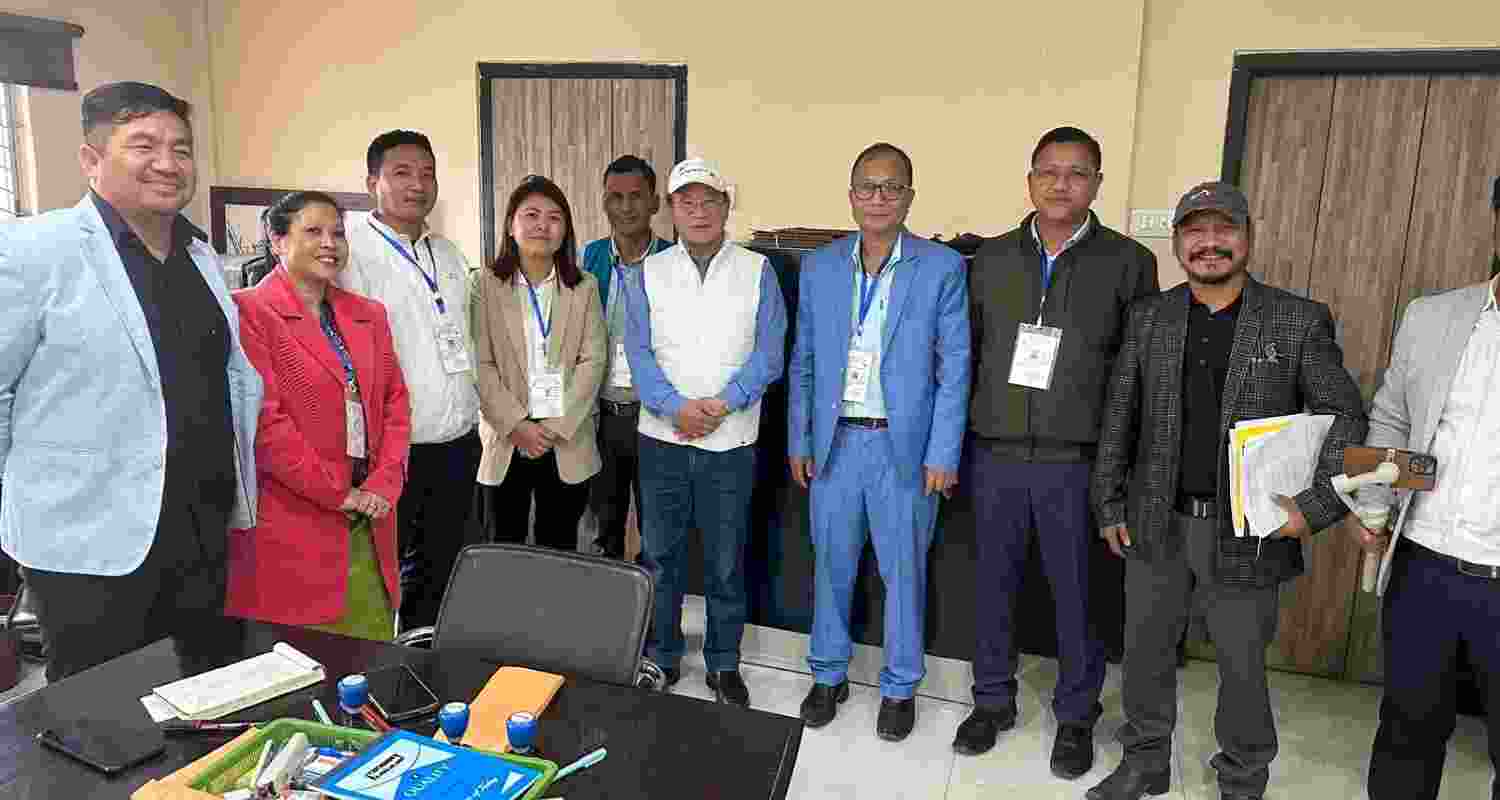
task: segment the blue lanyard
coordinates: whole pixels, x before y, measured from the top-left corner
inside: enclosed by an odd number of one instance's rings
[[[1038,243],[1038,249],[1041,255],[1042,284],[1044,292],[1050,289],[1050,280],[1055,262],[1055,258],[1050,260],[1045,250],[1045,245]]]
[[[320,327],[328,339],[341,363],[349,386],[356,392],[359,390],[351,356],[344,341],[336,328],[331,307],[325,301],[320,308]]]
[[[869,311],[878,292],[880,281],[884,275],[885,269],[884,265],[873,281],[869,281],[868,272],[861,268],[860,307],[859,309],[858,328],[862,336],[863,326]]]
[[[612,237],[610,243],[610,254],[612,261],[612,269],[617,281],[617,298],[623,298],[625,278],[622,266],[622,262]],[[658,241],[654,234],[645,253],[639,261],[642,262],[657,252]],[[612,302],[611,308],[615,307]]]
[[[537,294],[535,289],[529,281],[523,275],[522,278],[526,282],[535,316],[544,342],[550,336],[550,321],[544,320],[540,307]]]
[[[377,227],[370,221],[369,226],[391,245],[398,253],[415,267],[432,293],[435,304],[440,314],[446,313],[445,303],[440,293],[436,278],[427,274],[415,257],[415,244],[412,253],[408,253],[399,243]],[[438,271],[429,238],[427,245],[429,252],[429,258],[433,261],[434,273]]]

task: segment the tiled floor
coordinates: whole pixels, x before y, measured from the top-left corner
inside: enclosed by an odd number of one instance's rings
[[[970,710],[967,705],[919,696],[916,729],[904,743],[887,743],[873,733],[879,702],[878,686],[857,685],[831,725],[805,732],[788,800],[869,800],[929,798],[943,800],[1078,800],[1119,762],[1121,747],[1112,737],[1122,721],[1118,668],[1110,666],[1103,697],[1105,714],[1096,730],[1096,769],[1076,782],[1053,778],[1048,763],[1055,723],[1047,706],[1056,676],[1055,661],[1023,656],[1019,724],[1001,737],[995,749],[979,757],[959,756],[950,749],[953,735]],[[1364,775],[1377,718],[1380,688],[1272,672],[1271,683],[1281,745],[1266,797],[1272,800],[1357,800],[1364,797]],[[1179,733],[1174,743],[1173,800],[1219,800],[1210,760],[1216,749],[1212,728],[1218,677],[1214,663],[1193,661],[1179,675]],[[1479,800],[1490,797],[1491,773],[1483,721],[1462,717],[1450,747],[1440,800]],[[812,683],[811,675],[747,664],[741,667],[755,708],[793,716]],[[701,653],[685,658],[678,693],[712,700],[705,683]],[[701,648],[702,611],[690,603],[683,619],[691,654]]]

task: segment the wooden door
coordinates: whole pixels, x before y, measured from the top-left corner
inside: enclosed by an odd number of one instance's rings
[[[665,182],[673,165],[676,104],[676,81],[666,78],[490,78],[493,128],[492,139],[496,242],[502,241],[508,221],[503,218],[509,195],[526,175],[546,175],[562,188],[571,205],[579,247],[609,233],[602,207],[602,184],[604,168],[619,155],[634,154],[649,162],[657,172],[659,190],[664,192]],[[670,217],[664,204],[652,223],[659,236],[673,239]]]
[[[1432,290],[1452,288],[1484,280],[1490,272],[1490,185],[1500,170],[1500,140],[1487,135],[1486,125],[1500,114],[1500,77],[1491,75],[1341,74],[1258,78],[1251,86],[1241,185],[1249,197],[1256,226],[1252,272],[1262,280],[1327,304],[1333,313],[1346,364],[1368,403],[1383,378],[1398,317],[1411,298]],[[1364,680],[1379,680],[1378,604],[1358,591],[1359,551],[1338,530],[1324,532],[1303,546],[1308,574],[1282,587],[1278,636],[1268,656],[1272,666],[1294,671]],[[1211,656],[1211,648],[1195,641],[1194,654]]]

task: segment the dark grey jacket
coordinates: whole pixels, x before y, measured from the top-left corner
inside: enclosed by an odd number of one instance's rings
[[[1185,284],[1137,303],[1131,309],[1110,386],[1092,484],[1092,496],[1100,526],[1127,524],[1133,544],[1127,556],[1152,561],[1175,553],[1182,543],[1174,540],[1169,523],[1178,488],[1182,427],[1183,361],[1191,290]],[[1344,448],[1364,441],[1367,425],[1360,389],[1344,367],[1327,306],[1251,280],[1245,287],[1222,396],[1218,493],[1220,509],[1228,509],[1227,432],[1239,421],[1303,412],[1337,416],[1324,442],[1312,485],[1294,498],[1314,532],[1338,522],[1348,511],[1329,485],[1331,476],[1341,471]],[[1229,514],[1220,512],[1217,577],[1223,583],[1269,586],[1303,572],[1301,544],[1288,539],[1235,538]]]
[[[1090,230],[1055,260],[1050,288],[1046,293],[1043,323],[1064,330],[1051,385],[1045,392],[1008,383],[1019,323],[1035,323],[1042,303],[1041,254],[1031,233],[1031,214],[1014,230],[987,242],[979,251],[970,270],[971,327],[974,334],[974,387],[971,399],[969,428],[992,450],[1023,461],[1078,462],[1093,458],[1107,381],[1120,343],[1126,310],[1134,299],[1158,293],[1156,258],[1145,246],[1100,224],[1091,211]]]

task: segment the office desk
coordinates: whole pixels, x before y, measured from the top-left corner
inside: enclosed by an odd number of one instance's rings
[[[168,775],[227,740],[225,736],[168,737],[167,755],[112,780],[39,745],[32,737],[52,720],[91,716],[149,721],[138,699],[158,685],[266,651],[282,640],[323,663],[329,680],[228,717],[234,719],[314,718],[309,699],[319,696],[330,710],[336,710],[334,685],[342,675],[405,662],[427,681],[442,701],[473,699],[496,666],[468,655],[412,649],[281,626],[213,617],[187,633],[158,642],[32,694],[0,709],[0,798],[55,799],[124,798],[149,779]],[[564,765],[583,753],[583,747],[607,746],[608,759],[561,782],[548,796],[566,796],[569,800],[651,798],[775,800],[785,797],[800,744],[802,725],[798,719],[675,696],[569,678],[539,721],[539,746],[544,757]],[[429,735],[436,725],[430,720],[406,727]]]

